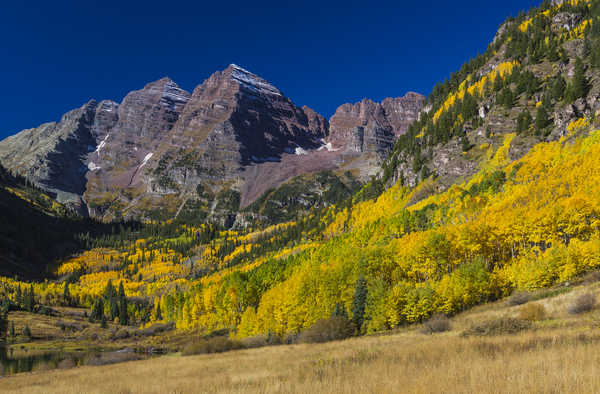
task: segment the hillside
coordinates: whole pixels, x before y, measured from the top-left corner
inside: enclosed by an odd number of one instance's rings
[[[70,292],[79,305],[91,307],[109,281],[122,282],[128,295],[147,299],[145,304],[129,308],[134,321],[147,324],[157,321],[175,322],[180,329],[227,330],[234,336],[243,337],[269,332],[282,336],[295,335],[341,307],[362,333],[371,333],[421,321],[438,312],[451,315],[478,304],[508,295],[515,289],[535,289],[570,279],[597,266],[598,245],[597,154],[599,149],[595,115],[596,70],[591,57],[577,58],[578,49],[598,42],[593,28],[576,28],[599,10],[595,2],[548,4],[506,22],[488,51],[434,90],[420,119],[409,127],[408,133],[400,136],[393,154],[383,175],[337,205],[321,208],[300,218],[261,199],[251,209],[270,210],[286,223],[264,228],[225,230],[211,224],[195,224],[182,220],[147,225],[138,232],[124,232],[95,242],[98,247],[66,261],[53,274],[71,280]],[[415,151],[444,152],[448,160],[458,160],[470,168],[452,175],[423,169],[434,161],[415,155],[422,167],[414,181],[401,158],[412,153],[404,143],[409,137]],[[347,113],[382,113],[383,105],[366,102],[346,107],[332,119],[332,130],[352,126]],[[307,185],[291,183],[285,195],[310,201]],[[529,104],[538,116],[527,123],[510,124],[513,114],[523,112]],[[37,284],[36,293],[48,299],[61,299],[56,286]],[[547,98],[555,81],[565,79],[566,97]],[[398,181],[381,193],[382,186],[392,181],[384,175],[397,174]],[[355,295],[360,287],[366,296],[357,310]],[[339,184],[342,199],[352,193],[352,188]],[[542,114],[555,114],[542,125],[538,120]],[[443,131],[467,131],[466,135],[438,134]],[[559,20],[578,22],[572,26],[556,25]],[[322,186],[335,184],[331,179],[321,178]],[[551,61],[552,48],[562,56]],[[505,94],[514,98],[510,103],[500,100]],[[521,93],[520,83],[532,84]],[[362,115],[368,124],[374,115]],[[530,45],[513,47],[520,40]],[[538,56],[531,52],[540,44]],[[581,112],[568,112],[579,105]],[[561,113],[571,113],[570,117],[560,118]],[[587,89],[577,90],[581,81]],[[448,129],[446,121],[456,126]]]
[[[0,275],[41,280],[51,275],[51,264],[62,261],[74,253],[79,252],[87,246],[81,239],[80,235],[84,233],[98,235],[112,231],[111,226],[80,218],[64,206],[54,200],[52,196],[30,184],[25,179],[11,175],[4,167],[0,166],[0,220],[3,224],[0,233]]]
[[[73,119],[95,138],[96,148],[77,158],[87,165],[83,192],[75,193],[98,218],[141,217],[141,223],[94,224],[92,233],[77,230],[77,254],[63,255],[50,268],[46,280],[31,283],[0,276],[0,293],[11,312],[30,313],[49,308],[76,308],[88,334],[72,335],[97,345],[100,338],[133,337],[169,326],[175,333],[153,336],[148,343],[162,343],[168,351],[206,352],[235,349],[241,343],[294,345],[239,353],[209,360],[220,364],[239,356],[260,366],[253,373],[266,374],[262,367],[297,350],[313,363],[309,373],[293,362],[283,375],[297,380],[297,387],[319,391],[355,370],[336,371],[355,362],[335,361],[314,367],[317,353],[336,348],[362,366],[402,365],[406,359],[415,372],[423,366],[416,355],[433,352],[423,363],[461,362],[460,350],[468,349],[466,366],[458,379],[509,380],[498,360],[508,363],[532,348],[531,362],[554,356],[553,368],[578,359],[562,354],[568,348],[588,361],[595,359],[585,344],[597,346],[597,337],[578,335],[596,324],[595,296],[591,296],[587,315],[565,312],[574,283],[583,284],[575,293],[597,292],[596,275],[580,279],[600,266],[600,0],[549,1],[504,23],[488,48],[435,88],[425,102],[416,93],[378,103],[369,100],[342,105],[328,122],[306,107],[298,108],[269,82],[234,65],[216,73],[188,95],[169,80],[160,80],[126,96],[109,131],[98,132],[99,111],[106,115],[107,102],[87,104],[56,123],[1,143],[0,149],[51,129],[52,141],[74,138]],[[465,333],[484,319],[515,317],[520,310],[502,299],[524,293],[551,299],[539,317],[518,317],[522,336],[480,340],[460,338],[455,331],[430,340],[414,332],[416,326],[446,316]],[[255,386],[219,381],[205,390],[262,389],[265,380]],[[586,378],[577,382],[575,391],[596,390],[590,370],[578,363]],[[297,343],[365,336],[319,349]],[[101,203],[94,199],[113,188],[112,180],[125,175],[126,185]],[[509,370],[518,375],[522,391],[530,391],[528,371],[519,375],[520,366]],[[352,345],[381,349],[376,355],[353,354]],[[374,387],[381,377],[375,371],[365,390],[386,391],[390,386]],[[55,220],[78,220],[61,205]],[[405,382],[394,378],[390,384],[411,384],[414,391],[428,391],[417,381]],[[466,368],[484,363],[502,376]],[[139,364],[142,371],[153,371],[156,360]],[[36,188],[31,188],[53,207],[56,202]],[[375,338],[392,330],[399,337]],[[548,373],[547,369],[530,368],[531,374]],[[438,350],[446,339],[452,351]],[[413,372],[429,384],[434,378]],[[113,161],[129,155],[127,165]],[[571,380],[556,378],[560,388]],[[205,368],[205,358],[198,358],[198,368]],[[167,359],[175,367],[182,363],[177,359]],[[384,349],[391,344],[407,350]],[[263,139],[252,138],[260,128]]]

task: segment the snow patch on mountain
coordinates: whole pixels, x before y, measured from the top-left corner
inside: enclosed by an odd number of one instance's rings
[[[321,146],[316,150],[321,151],[324,149],[325,149],[330,152],[334,152],[340,150],[338,149],[334,149],[331,142],[326,142],[323,140],[321,140],[321,141],[323,145]]]
[[[244,87],[251,91],[257,92],[262,94],[271,95],[282,96],[281,92],[275,87],[263,79],[239,66],[232,64],[231,67],[232,67],[231,78],[235,81],[239,83]]]
[[[96,149],[95,152],[99,157],[101,149],[106,145],[106,142],[109,137],[110,133],[108,133],[105,137],[100,143]]]
[[[147,164],[148,160],[149,161],[153,155],[153,153],[148,153],[144,158],[141,165],[138,167],[140,168]]]

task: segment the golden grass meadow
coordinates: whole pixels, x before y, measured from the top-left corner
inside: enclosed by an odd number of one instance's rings
[[[600,311],[595,309],[581,314],[568,314],[569,306],[583,294],[596,294],[599,290],[598,283],[575,287],[566,292],[544,290],[523,305],[512,306],[507,300],[481,306],[452,318],[450,331],[430,335],[415,327],[379,336],[369,336],[322,344],[284,345],[195,356],[174,355],[104,366],[91,366],[62,370],[40,371],[7,377],[0,380],[0,392],[24,393],[331,393],[582,393],[600,392]],[[531,327],[516,334],[465,335],[465,331],[482,321],[523,316],[522,310],[532,305],[541,305],[546,316],[537,316]]]

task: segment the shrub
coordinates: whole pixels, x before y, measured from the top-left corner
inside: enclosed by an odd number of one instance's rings
[[[543,305],[539,304],[529,304],[521,308],[519,316],[521,319],[529,321],[536,321],[544,319],[546,316],[546,310]]]
[[[518,333],[531,327],[531,322],[527,320],[512,318],[500,318],[475,324],[463,332],[463,335],[468,336],[486,336]]]
[[[347,318],[340,316],[333,316],[329,318],[317,321],[314,325],[300,334],[299,342],[310,343],[319,343],[344,339],[350,337],[354,332],[354,326]]]
[[[585,284],[589,284],[594,283],[600,281],[600,271],[593,271],[584,276],[583,281]]]
[[[507,301],[510,306],[515,306],[524,304],[530,301],[531,297],[529,293],[525,292],[515,292]]]
[[[164,332],[171,331],[175,329],[175,324],[171,322],[172,323],[161,324],[163,323],[156,323],[146,328],[138,330],[137,333],[142,336],[151,336]]]
[[[423,333],[430,334],[448,331],[451,330],[451,325],[449,320],[446,315],[440,314],[434,314],[428,321],[424,323],[423,329]]]
[[[249,348],[255,348],[264,347],[268,345],[267,336],[263,335],[256,335],[258,336],[249,337],[242,339],[242,343],[244,347]]]
[[[202,354],[219,353],[243,348],[244,347],[242,343],[238,341],[232,340],[223,336],[218,337],[214,337],[206,339],[202,339],[197,342],[188,345],[183,349],[182,354],[185,355],[193,355]]]
[[[591,293],[587,293],[581,295],[575,299],[573,303],[569,306],[567,310],[569,314],[578,314],[588,312],[594,308],[596,300],[595,296]]]

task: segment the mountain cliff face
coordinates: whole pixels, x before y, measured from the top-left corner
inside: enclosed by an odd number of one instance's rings
[[[410,91],[406,96],[398,98],[387,98],[380,104],[367,99],[355,104],[345,104],[339,107],[330,122],[330,139],[335,149],[343,149],[360,153],[368,152],[377,154],[381,158],[385,158],[393,146],[395,139],[406,132],[410,123],[415,121],[426,97]]]
[[[342,105],[330,122],[308,107],[298,107],[271,83],[236,65],[231,65],[224,70],[215,73],[189,94],[168,78],[149,83],[143,89],[129,93],[120,104],[110,101],[92,101],[66,115],[58,122],[23,131],[0,142],[0,162],[12,171],[55,193],[59,201],[76,208],[82,213],[105,219],[124,218],[167,218],[190,213],[200,219],[215,216],[232,223],[234,213],[254,202],[267,191],[275,189],[296,177],[326,171],[349,171],[355,175],[342,177],[353,185],[356,179],[364,181],[378,172],[384,157],[390,151],[396,136],[405,132],[407,124],[416,119],[424,97],[414,93],[398,99],[386,99],[381,105],[367,100],[355,105]]]

